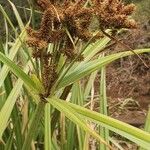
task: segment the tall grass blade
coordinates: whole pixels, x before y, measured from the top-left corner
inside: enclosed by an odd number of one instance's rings
[[[23,144],[22,150],[28,150],[30,149],[33,138],[36,138],[34,137],[38,134],[35,132],[37,132],[40,122],[44,112],[42,111],[44,111],[45,103],[41,101],[37,106],[37,107],[33,115],[32,114],[32,118],[30,120],[29,125],[29,129],[25,140]]]
[[[7,142],[5,146],[5,149],[3,150],[12,150],[13,138],[14,138],[13,135],[14,137],[13,133],[13,131],[10,135],[10,137],[9,137]]]
[[[122,52],[118,53],[103,57],[104,58],[100,58],[86,63],[82,62],[73,70],[72,70],[66,74],[66,76],[62,79],[57,88],[58,89],[68,85],[69,84],[70,84],[84,77],[106,65],[120,58],[132,55],[134,54],[130,51],[125,51],[127,52]],[[138,54],[140,54],[146,52],[150,52],[150,49],[139,49],[134,51]]]
[[[145,125],[144,130],[150,133],[150,106],[149,108],[147,114]],[[139,150],[147,150],[145,149],[141,147],[140,146]]]
[[[0,53],[0,60],[7,65],[14,74],[23,80],[26,85],[36,93],[38,93],[40,90],[37,86],[33,80],[31,80],[31,79],[27,74],[22,71],[22,69],[9,59],[4,55],[5,54]]]
[[[97,71],[96,71],[92,73],[91,74],[86,85],[84,92],[84,98],[87,99],[90,93],[92,87],[97,74]]]
[[[51,105],[54,105],[52,106],[58,109],[58,110],[64,113],[67,118],[68,118],[76,124],[86,132],[93,136],[95,138],[100,142],[104,143],[105,144],[111,149],[111,148],[98,134],[86,125],[85,121],[73,110],[75,109],[73,109],[69,106],[65,104],[67,103],[61,103],[61,100],[60,100],[53,98],[49,98],[47,99]]]
[[[105,66],[101,68],[101,73],[100,88],[100,113],[106,115],[108,115],[107,108],[107,103],[106,88],[106,71]],[[100,128],[100,132],[101,138],[102,136],[105,140],[105,141],[109,142],[109,132],[107,128],[101,127]],[[100,150],[107,150],[107,148],[104,144],[100,144]]]
[[[48,102],[45,106],[45,131],[44,135],[45,133],[45,138],[44,142],[45,150],[51,150],[52,148],[51,132],[51,117],[50,119],[51,113],[51,107],[49,103]]]
[[[119,134],[137,144],[147,149],[150,147],[150,135],[149,133],[137,128],[120,121],[112,118],[108,116],[92,111],[89,110],[80,106],[62,101],[59,103],[64,103],[66,105],[68,104],[70,106],[77,112],[82,115],[88,119],[93,121],[94,122],[99,124],[104,127],[105,127],[114,132]]]
[[[76,143],[73,141],[79,142],[76,140],[76,136],[75,136],[77,132],[76,131],[76,125],[72,122],[69,120],[67,124],[68,130],[67,134],[66,132],[67,136],[67,150],[73,150],[74,148],[75,145],[76,147]],[[70,102],[71,100],[71,102],[76,104],[77,102],[77,96],[78,98],[77,93],[77,84],[75,83],[72,88],[71,97]]]
[[[7,123],[11,114],[12,111],[17,98],[20,92],[21,88],[23,84],[23,81],[20,79],[18,79],[16,83],[8,97],[0,112],[0,121],[1,119],[0,128],[0,139],[2,139],[2,137],[3,133],[7,126]],[[29,68],[28,67],[29,64],[28,63],[25,69],[25,72],[28,72]]]
[[[14,13],[19,26],[21,31],[25,30],[24,29],[24,25],[20,16],[20,15],[17,10],[14,4],[9,0],[8,1],[11,5]]]
[[[14,139],[16,144],[17,149],[21,149],[22,145],[22,141],[23,137],[22,139],[21,128],[21,117],[18,116],[18,114],[20,114],[19,108],[18,110],[16,103],[12,111],[11,117],[10,115],[12,121],[14,133],[14,135],[17,137]],[[6,99],[7,101],[7,98],[11,92],[12,88],[13,90],[13,85],[11,77],[11,74],[9,73],[4,82],[6,95],[7,96]],[[19,88],[22,88],[20,87],[22,86],[18,87]],[[20,91],[19,89],[17,90]]]
[[[3,7],[0,3],[0,10],[4,17],[4,19],[5,17],[11,27],[16,34],[17,32],[14,26],[9,17],[3,8]]]
[[[75,82],[75,87],[76,89],[74,94],[74,98],[76,98],[75,104],[82,106],[83,106],[84,102],[83,91],[81,85],[80,81],[79,83],[78,81],[76,84]],[[76,131],[77,129],[78,144],[79,142],[78,146],[79,144],[79,150],[82,150],[84,145],[85,136],[85,132],[79,127],[81,126],[77,126]]]
[[[67,126],[68,128],[67,132],[68,130],[67,135],[67,150],[73,150],[73,148],[75,145],[75,140],[76,128],[75,124],[73,122],[69,121]]]
[[[9,59],[12,60],[14,59],[16,55],[22,44],[20,40],[21,38],[22,42],[25,38],[26,36],[26,34],[25,30],[23,31],[22,32],[19,37],[19,38],[17,38],[13,46],[11,47],[10,52],[8,56]],[[9,67],[5,64],[1,70],[0,73],[0,88],[4,82],[5,79],[9,71]]]

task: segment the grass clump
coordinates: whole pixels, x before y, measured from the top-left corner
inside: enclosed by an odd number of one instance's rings
[[[58,1],[38,0],[37,4],[42,12],[42,19],[39,29],[35,30],[27,25],[23,27],[21,20],[16,9],[13,5],[14,12],[18,21],[21,25],[21,34],[15,30],[15,28],[4,11],[2,7],[1,8],[4,17],[11,25],[17,35],[11,47],[15,46],[17,49],[14,57],[7,55],[5,48],[0,54],[0,59],[4,64],[0,73],[4,77],[0,80],[2,90],[8,90],[8,85],[4,82],[9,76],[11,88],[5,96],[1,97],[2,103],[1,102],[0,119],[2,122],[0,129],[1,148],[18,149],[28,150],[29,149],[44,149],[48,150],[63,149],[86,149],[90,147],[89,140],[96,138],[95,147],[101,144],[100,149],[113,149],[111,143],[113,141],[109,135],[109,130],[117,133],[145,148],[150,147],[150,134],[141,130],[107,116],[106,107],[107,102],[106,89],[105,66],[118,58],[150,51],[150,49],[142,49],[131,51],[122,52],[102,57],[99,53],[105,48],[110,41],[116,38],[111,38],[112,31],[119,30],[123,28],[132,29],[137,27],[136,22],[128,16],[134,11],[135,6],[132,4],[126,5],[118,0],[96,0],[88,1],[84,0],[74,1]],[[101,108],[105,110],[105,115],[103,115],[103,110],[99,112],[95,112],[84,107],[87,97],[91,96],[95,76],[100,69],[102,71],[101,90],[100,88],[101,100]],[[93,18],[97,19],[99,25],[98,30],[94,31],[89,30]],[[81,79],[90,74],[90,79],[87,85],[84,86]],[[8,74],[9,69],[18,77],[13,81],[12,74]],[[21,67],[16,64],[15,60],[20,61],[24,58]],[[10,55],[14,47],[8,51]],[[10,43],[6,42],[7,48]],[[90,127],[94,123],[94,128]],[[107,129],[107,135],[104,134]],[[23,52],[20,55],[19,51]],[[16,55],[19,56],[14,59]],[[17,119],[18,124],[15,123]]]

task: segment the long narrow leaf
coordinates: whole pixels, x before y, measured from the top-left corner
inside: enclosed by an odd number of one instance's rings
[[[45,107],[45,141],[44,146],[45,144],[45,150],[50,150],[52,146],[51,135],[51,123],[50,125],[51,120],[50,122],[51,107],[49,103],[47,103]]]
[[[114,131],[114,132],[119,134],[136,143],[142,147],[148,149],[149,149],[150,145],[150,135],[149,133],[137,128],[120,121],[112,118],[108,116],[106,116],[102,114],[96,113],[98,112],[91,111],[87,109],[80,106],[74,104],[68,103],[69,107],[70,106],[80,114],[89,119],[92,120],[97,123],[104,127],[108,128],[109,130]],[[67,104],[67,102],[61,101],[61,103],[65,103],[66,106]]]
[[[25,29],[23,32],[22,30],[22,32],[16,40],[14,44],[10,50],[10,52],[8,56],[9,59],[12,60],[13,60],[16,55],[22,44],[20,40],[24,41],[23,40],[25,39],[26,35]],[[9,71],[9,67],[6,65],[4,65],[0,72],[0,87],[1,87]]]
[[[94,137],[99,141],[103,143],[109,147],[111,150],[111,148],[98,134],[86,125],[85,121],[83,121],[83,119],[73,110],[75,109],[73,109],[68,105],[61,103],[61,100],[60,100],[53,98],[49,98],[47,99],[51,105],[54,105],[52,106],[58,109],[58,110],[64,113],[67,118],[68,118],[76,124],[85,131]]]
[[[101,73],[100,88],[100,113],[106,115],[108,115],[107,108],[107,103],[106,88],[106,70],[104,65],[101,69]],[[109,132],[107,128],[101,127],[100,128],[100,134],[105,140],[106,141],[108,142],[109,140],[108,141],[109,137]],[[100,150],[107,150],[107,147],[105,145],[101,144],[100,145]]]
[[[41,119],[42,118],[45,105],[46,104],[42,101],[40,102],[39,102],[35,111],[30,120],[29,125],[29,129],[25,140],[23,145],[22,150],[28,150],[30,149],[33,138],[37,135],[36,133],[38,129]]]
[[[18,24],[22,32],[24,29],[24,25],[20,16],[14,4],[9,0],[8,0],[12,7],[14,13],[17,21],[18,21]]]
[[[110,40],[108,37],[104,37],[104,38],[99,40],[94,43],[91,44],[85,49],[84,54],[83,52],[85,58],[84,61],[88,61],[89,60],[97,53],[103,50],[106,46]]]
[[[41,90],[39,89],[38,88],[33,80],[31,80],[31,79],[27,74],[22,71],[22,69],[9,59],[4,55],[5,54],[0,53],[0,60],[8,66],[13,73],[24,81],[24,83],[36,93],[37,93]]]
[[[21,88],[23,84],[23,81],[20,79],[19,78],[15,85],[13,89],[9,95],[5,103],[0,112],[0,121],[1,119],[0,128],[0,138],[1,140],[4,131],[7,125],[7,123],[11,114],[12,111],[17,98],[20,92]],[[25,72],[28,72],[29,68],[28,67],[29,64],[28,63],[25,69]]]
[[[15,141],[17,149],[21,149],[22,145],[22,141],[23,137],[22,139],[21,128],[21,118],[17,116],[19,115],[17,114],[20,114],[20,112],[18,108],[17,109],[17,105],[14,105],[10,118],[11,118],[13,126],[13,135],[16,136]],[[11,77],[11,73],[9,73],[6,78],[4,82],[5,89],[7,97],[8,97],[11,92],[12,88],[13,90],[13,85]],[[22,87],[20,87],[22,86],[18,87],[18,91],[16,92],[19,92]],[[7,99],[8,98],[4,99],[7,100]]]
[[[2,13],[4,17],[5,19],[6,17],[6,19],[14,31],[16,33],[17,33],[15,28],[8,16],[4,9],[3,8],[3,7],[0,3],[0,10]]]
[[[104,58],[95,59],[97,60],[91,61],[86,63],[82,62],[73,70],[67,73],[65,77],[61,81],[58,86],[57,89],[68,85],[69,84],[70,84],[84,77],[97,70],[98,69],[102,68],[101,67],[106,65],[113,61],[118,59],[124,57],[131,55],[132,55],[134,54],[130,51],[125,51],[127,52],[122,52],[118,53],[103,57]],[[150,49],[138,49],[140,50],[135,50],[135,54],[136,53],[138,54],[146,52],[150,52]]]
[[[144,130],[150,133],[150,106],[147,113],[147,115],[145,125]],[[139,150],[146,150],[144,148],[140,147]]]

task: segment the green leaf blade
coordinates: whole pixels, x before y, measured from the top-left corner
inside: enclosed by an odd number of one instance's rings
[[[5,54],[0,53],[0,60],[8,66],[13,73],[24,81],[24,83],[36,93],[37,93],[41,90],[39,89],[38,88],[33,80],[31,80],[31,79],[27,74],[22,71],[22,69],[9,59],[4,55]]]
[[[127,52],[122,52],[118,53],[103,57],[103,58],[96,59],[96,60],[88,62],[82,62],[73,70],[67,73],[65,77],[63,79],[59,84],[57,88],[58,89],[68,85],[74,82],[79,80],[80,79],[101,68],[101,67],[106,65],[120,58],[128,56],[135,54],[134,53],[130,51],[125,51]],[[139,49],[134,51],[135,53],[140,54],[146,52],[150,52],[150,49]]]

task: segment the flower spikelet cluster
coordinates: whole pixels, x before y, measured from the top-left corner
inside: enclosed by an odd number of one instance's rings
[[[75,41],[79,41],[86,42],[90,40],[92,42],[101,37],[101,33],[105,32],[99,32],[93,39],[93,34],[90,29],[90,25],[93,18],[97,18],[99,22],[99,30],[111,29],[114,30],[122,28],[136,28],[136,22],[128,17],[131,15],[135,8],[134,4],[126,5],[120,0],[91,0],[90,4],[86,5],[87,0],[76,0],[72,1],[68,0],[61,1],[37,0],[37,4],[43,12],[43,14],[40,26],[38,30],[33,30],[30,26],[27,30],[28,35],[27,44],[33,48],[33,57],[43,62],[42,76],[45,89],[50,89],[57,77],[56,69],[55,60],[54,56],[62,54],[66,56],[67,60],[72,61],[72,60],[83,61],[83,56],[77,50],[75,43]],[[53,43],[54,45],[59,43],[60,45],[58,49],[54,49],[54,50],[50,55],[48,51],[47,53],[47,48],[49,43]]]
[[[43,58],[45,59],[43,59],[44,63],[43,61],[43,67],[42,78],[43,84],[45,88],[45,93],[48,93],[49,95],[49,91],[48,91],[51,87],[52,85],[55,81],[57,77],[56,68],[55,64],[50,63],[50,59],[48,58],[51,58],[47,55],[46,54]]]
[[[37,51],[47,47],[48,43],[54,43],[61,40],[64,44],[63,50],[64,49],[68,49],[70,55],[70,49],[74,50],[72,45],[67,43],[71,43],[71,42],[65,30],[66,29],[68,30],[73,40],[77,38],[82,40],[83,41],[88,41],[93,35],[89,30],[90,22],[91,24],[92,17],[96,17],[99,21],[100,29],[106,29],[111,28],[109,29],[131,28],[135,28],[136,26],[136,22],[132,19],[131,19],[127,16],[131,15],[135,8],[136,7],[132,4],[128,5],[124,5],[121,0],[92,0],[92,4],[90,6],[86,7],[84,6],[86,2],[86,0],[80,0],[73,2],[66,0],[65,1],[61,3],[56,1],[52,3],[48,0],[37,0],[37,3],[43,12],[43,15],[41,23],[39,30],[35,31],[30,28],[28,30],[29,40],[28,38],[27,43]],[[76,54],[72,51],[72,55]]]
[[[35,51],[39,53],[39,49],[40,50],[44,48],[49,44],[47,43],[54,43],[60,40],[64,43],[64,47],[62,48],[66,51],[62,54],[67,54],[65,55],[69,58],[71,54],[74,59],[77,54],[74,50],[73,45],[70,44],[71,42],[65,30],[66,29],[68,30],[73,40],[77,38],[82,40],[85,41],[89,40],[92,36],[88,28],[89,27],[92,16],[92,10],[87,8],[82,7],[84,6],[85,0],[73,3],[69,1],[65,1],[65,2],[61,4],[56,4],[58,3],[51,4],[50,1],[46,0],[38,0],[37,3],[40,8],[44,11],[41,23],[39,30],[35,31],[30,28],[26,31],[28,31],[28,37],[29,37],[27,41],[28,45],[34,48],[34,52]],[[68,53],[66,52],[68,49]],[[70,55],[66,55],[68,54],[70,54]]]
[[[113,29],[127,28],[131,29],[132,28],[136,28],[137,26],[136,22],[132,19],[129,18],[129,15],[131,15],[135,9],[135,5],[133,4],[125,5],[122,1],[118,0],[94,0],[93,5],[94,3],[94,12],[97,17],[98,17],[99,23],[101,28],[106,29],[108,28]]]

